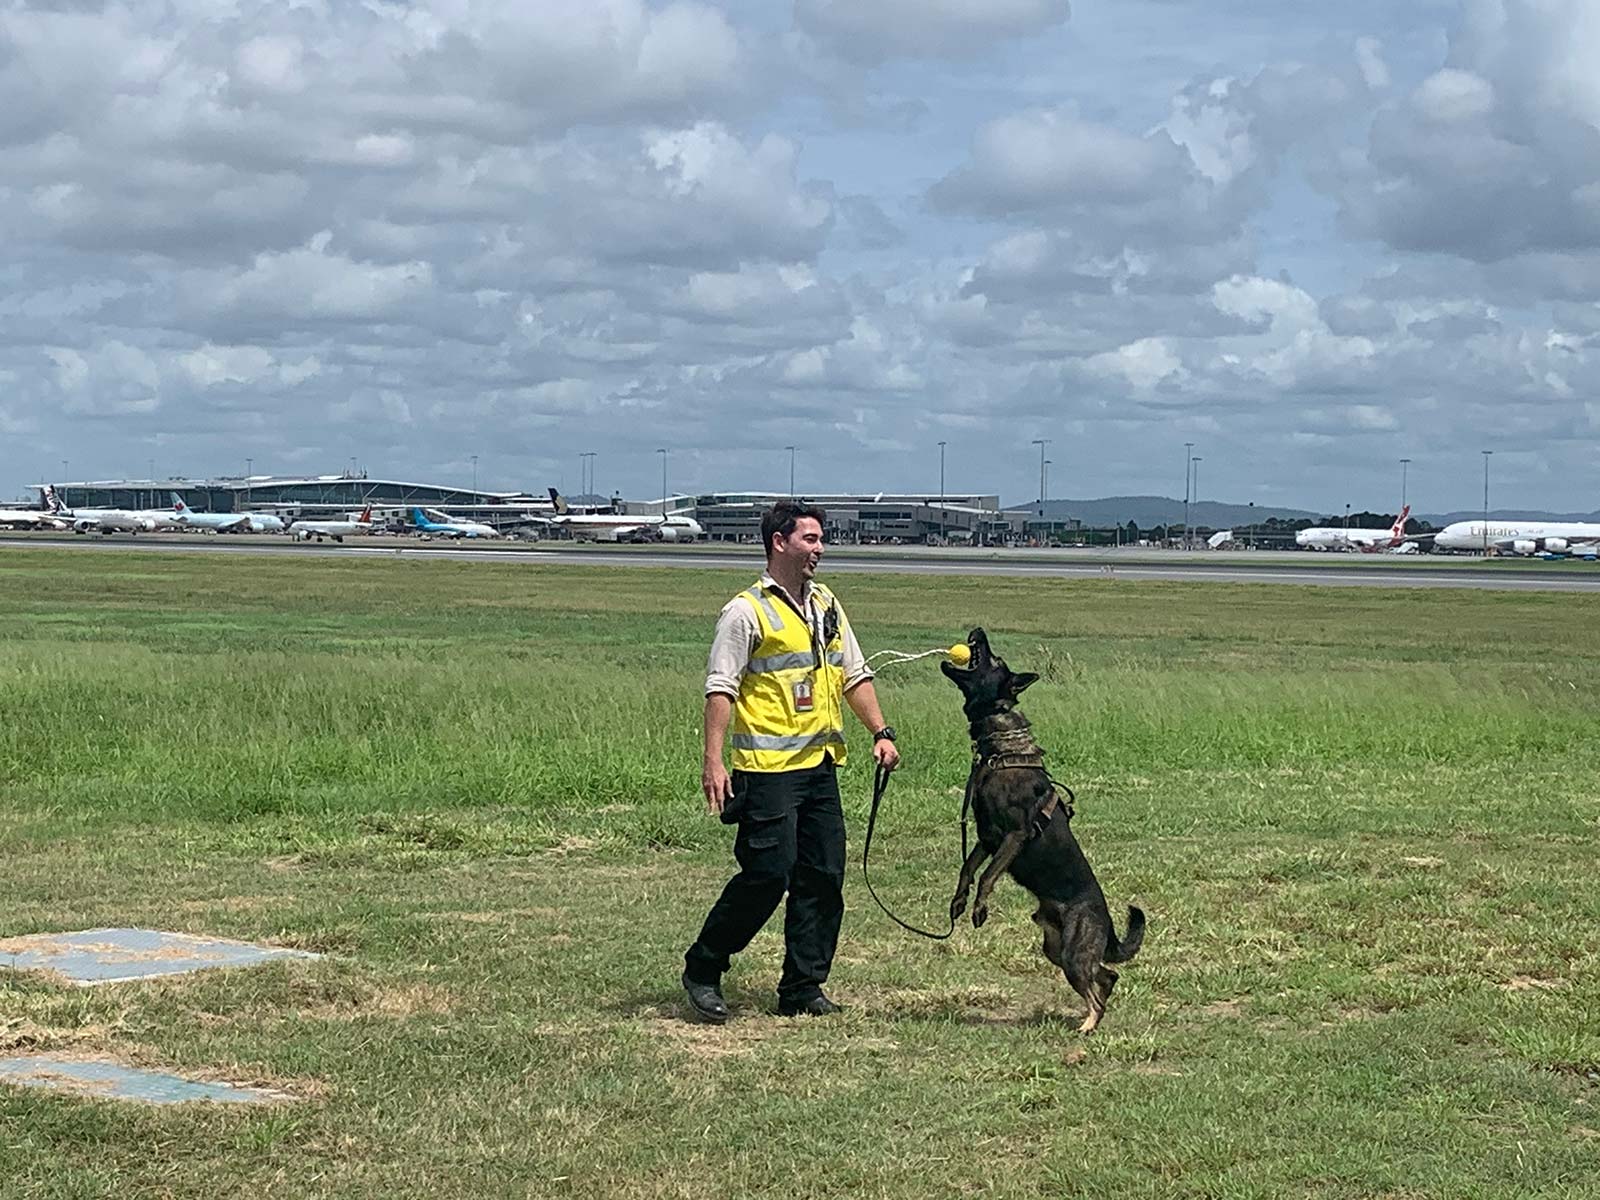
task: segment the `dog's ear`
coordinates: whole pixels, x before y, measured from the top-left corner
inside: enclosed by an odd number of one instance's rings
[[[1014,699],[1041,677],[1037,673],[1029,672],[1013,673],[1008,681],[1007,690]]]

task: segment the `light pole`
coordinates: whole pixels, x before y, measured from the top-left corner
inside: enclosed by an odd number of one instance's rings
[[[1031,444],[1039,446],[1040,468],[1039,513],[1041,520],[1043,520],[1046,495],[1046,474],[1045,459],[1046,447],[1051,439],[1041,438],[1033,439]]]
[[[356,456],[349,456],[349,473],[348,477],[352,479],[356,478]]]
[[[1198,464],[1203,460],[1201,456],[1194,456],[1190,459],[1193,484],[1192,492],[1194,505],[1198,505]],[[1190,538],[1187,513],[1186,511],[1185,534],[1185,540],[1186,546],[1190,544]]]
[[[1400,462],[1402,466],[1402,512],[1406,507],[1408,466],[1412,460],[1409,458],[1400,458]]]
[[[62,478],[64,484],[67,481],[69,472],[69,460],[65,458],[61,460],[62,468]]]
[[[1493,452],[1490,448],[1482,450],[1484,469],[1483,532],[1483,555],[1487,557],[1489,538],[1489,459]]]
[[[1195,442],[1184,442],[1184,549],[1189,549],[1189,472],[1194,469],[1195,463],[1188,460],[1194,458],[1195,448]]]
[[[795,497],[795,457],[796,447],[793,445],[789,445],[784,448],[789,452],[790,459],[789,468],[789,495],[791,499]]]
[[[947,442],[941,439],[938,443],[940,454],[940,509],[939,534],[941,542],[945,539],[945,453]]]
[[[470,457],[472,468],[472,489],[475,494],[478,489],[477,475],[478,455],[473,453]]]
[[[593,496],[595,487],[594,476],[595,459],[598,452],[590,452],[580,453],[580,488],[585,496]],[[587,467],[586,477],[582,468]]]
[[[250,499],[251,481],[253,474],[253,458],[246,457],[247,468],[245,482],[245,506],[248,510],[251,503]]]
[[[662,474],[662,519],[664,523],[667,516],[667,456],[668,452],[666,448],[658,448],[655,452],[661,454]]]
[[[1347,535],[1349,528],[1349,516],[1351,506],[1349,502],[1346,502],[1345,506],[1344,529]]]

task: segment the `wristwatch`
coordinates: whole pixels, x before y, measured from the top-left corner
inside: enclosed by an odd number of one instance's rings
[[[886,725],[874,733],[873,738],[874,743],[880,740],[896,741],[896,733],[892,726]]]

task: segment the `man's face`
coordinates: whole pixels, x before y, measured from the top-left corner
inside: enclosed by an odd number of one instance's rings
[[[822,528],[814,518],[803,517],[798,519],[794,530],[786,537],[779,535],[773,538],[773,558],[775,562],[800,570],[804,578],[809,580],[814,574],[824,550]]]

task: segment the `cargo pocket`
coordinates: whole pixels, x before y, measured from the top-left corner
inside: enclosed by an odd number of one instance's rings
[[[720,821],[725,824],[738,824],[747,806],[750,784],[748,772],[734,771],[731,776],[733,794],[731,798],[726,800],[720,814]]]
[[[795,840],[791,821],[785,816],[752,816],[742,821],[735,845],[735,857],[743,869],[754,875],[786,880],[794,864]]]

